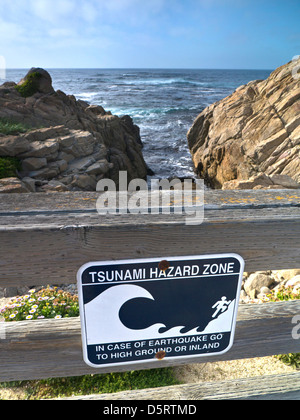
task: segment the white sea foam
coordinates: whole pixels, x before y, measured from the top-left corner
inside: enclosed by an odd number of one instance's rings
[[[88,101],[89,100],[90,100],[97,96],[99,94],[96,92],[81,92],[83,93],[78,93],[76,94],[75,92],[74,96],[79,99]]]

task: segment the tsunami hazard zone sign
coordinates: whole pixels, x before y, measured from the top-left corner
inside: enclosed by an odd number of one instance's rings
[[[239,299],[244,268],[244,260],[237,254],[180,257],[97,262],[88,263],[78,271],[78,285],[82,333],[83,354],[85,362],[92,367],[97,367],[143,363],[165,359],[169,362],[178,358],[185,359],[222,354],[228,351],[233,343]]]

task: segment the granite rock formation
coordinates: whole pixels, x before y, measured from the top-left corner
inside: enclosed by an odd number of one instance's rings
[[[192,155],[196,173],[205,180],[208,185],[214,188],[239,188],[239,183],[264,176],[269,177],[268,186],[275,185],[284,188],[280,181],[280,174],[285,176],[281,179],[286,183],[288,178],[300,186],[300,75],[294,70],[300,67],[300,57],[279,68],[273,72],[266,81],[253,81],[240,87],[232,94],[226,98],[206,108],[197,118],[187,135],[189,147]],[[264,184],[249,182],[249,188],[265,188]],[[276,183],[269,179],[276,175]]]
[[[113,179],[118,185],[119,171],[127,171],[128,177],[128,182],[136,178],[147,179],[147,166],[143,157],[139,129],[128,115],[120,118],[106,111],[100,106],[91,105],[61,91],[54,91],[50,75],[45,70],[33,68],[18,84],[11,82],[4,83],[0,88],[0,118],[5,121],[11,121],[24,124],[31,129],[24,133],[9,135],[0,134],[0,157],[16,157],[21,161],[21,167],[17,179],[4,181],[0,185],[0,192],[10,192],[9,185],[12,185],[11,192],[23,192],[60,191],[95,190],[97,182],[103,178]],[[30,87],[28,96],[28,82],[35,82]]]

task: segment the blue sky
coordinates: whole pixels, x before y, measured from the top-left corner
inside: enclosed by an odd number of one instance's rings
[[[8,68],[28,68],[35,66],[50,68],[218,68],[273,69],[289,61],[296,55],[300,54],[300,0],[88,0],[0,0],[0,56],[4,56]]]

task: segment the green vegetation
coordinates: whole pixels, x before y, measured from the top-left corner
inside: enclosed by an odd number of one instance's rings
[[[276,356],[278,359],[287,365],[289,365],[295,368],[296,369],[300,369],[300,353],[291,353],[284,355],[280,355]]]
[[[12,135],[27,132],[30,128],[26,125],[22,123],[18,123],[8,119],[4,118],[0,118],[0,134],[8,135]]]
[[[296,300],[300,299],[300,288],[295,294],[293,291],[294,288],[292,287],[293,286],[285,288],[284,286],[279,289],[279,290],[271,292],[273,293],[269,295],[268,294],[269,301],[274,302],[287,301]]]
[[[30,294],[20,297],[18,297],[12,301],[1,310],[1,314],[6,322],[29,320],[48,318],[54,318],[56,319],[70,317],[75,317],[79,316],[79,306],[77,297],[56,288],[51,288],[49,287],[36,293],[35,290],[31,290]]]
[[[26,399],[34,399],[64,397],[75,395],[84,395],[100,393],[111,393],[129,390],[151,388],[174,385],[179,383],[174,377],[172,368],[165,368],[161,369],[154,369],[142,371],[133,371],[129,372],[91,375],[87,375],[79,377],[61,378],[56,378],[34,381],[7,382],[0,384],[0,389],[10,388],[11,392],[20,390]],[[48,287],[38,292],[31,290],[28,295],[17,297],[11,301],[0,311],[0,315],[8,322],[49,318],[55,319],[78,316],[79,312],[78,297],[57,288],[52,288]]]
[[[20,85],[16,86],[17,91],[21,94],[22,97],[29,97],[33,95],[38,92],[38,82],[41,77],[42,77],[41,73],[37,72],[34,72],[27,76],[25,82]]]
[[[172,368],[164,368],[162,369],[154,369],[142,371],[133,371],[129,372],[91,375],[87,375],[79,377],[58,378],[36,381],[9,382],[0,384],[0,388],[8,388],[23,391],[25,399],[31,400],[64,397],[75,395],[83,395],[120,392],[123,391],[168,386],[178,384],[173,375]]]
[[[19,160],[17,158],[9,157],[0,157],[0,179],[12,177],[16,177],[16,172],[21,169],[21,165]]]
[[[2,134],[6,136],[9,135],[15,135],[27,132],[33,129],[33,128],[23,123],[16,122],[10,119],[6,118],[0,118],[0,135]],[[15,177],[17,170],[21,170],[21,164],[19,159],[12,157],[0,157],[0,179],[11,177]]]
[[[285,301],[296,300],[300,299],[300,288],[295,294],[293,291],[294,287],[289,287],[287,288],[283,287],[276,291],[272,293],[272,294],[268,296],[271,302],[276,302]],[[286,364],[298,369],[300,368],[300,353],[288,353],[290,354],[276,356],[279,360]]]

